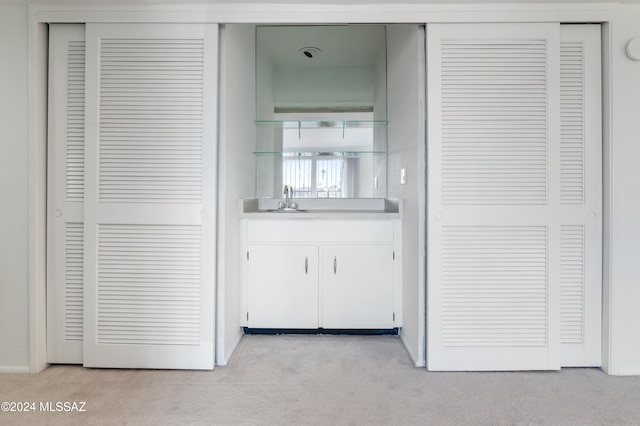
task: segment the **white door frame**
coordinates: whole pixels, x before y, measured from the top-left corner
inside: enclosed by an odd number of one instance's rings
[[[46,368],[46,206],[47,88],[48,23],[124,22],[227,23],[301,24],[386,23],[482,22],[555,22],[570,23],[597,22],[602,24],[603,42],[602,50],[603,70],[603,269],[603,371],[616,372],[611,357],[611,307],[612,303],[611,252],[612,166],[612,81],[614,28],[618,5],[593,3],[575,4],[540,4],[448,5],[444,4],[303,5],[235,4],[130,6],[124,5],[111,6],[79,5],[62,6],[48,5],[30,5],[28,14],[29,72],[28,112],[29,212],[29,364],[31,372],[39,372]],[[425,329],[426,318],[423,314],[420,328]]]

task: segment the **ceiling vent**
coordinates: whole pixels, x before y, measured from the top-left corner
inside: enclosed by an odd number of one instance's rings
[[[298,50],[306,57],[310,59],[311,59],[315,57],[321,53],[320,49],[316,47],[304,47]]]

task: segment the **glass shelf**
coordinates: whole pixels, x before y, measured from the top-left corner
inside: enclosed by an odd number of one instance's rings
[[[364,198],[386,196],[387,152],[387,120],[338,119],[328,118],[319,120],[313,119],[256,120],[256,142],[254,153],[256,164],[256,195],[262,198],[277,197],[281,196],[282,186],[287,184],[299,189],[309,188],[309,193],[318,194],[323,190],[335,193],[336,197]]]
[[[309,129],[316,128],[320,129],[337,128],[369,128],[388,125],[386,120],[257,120],[256,124],[260,126],[278,126],[286,129],[305,128]]]
[[[386,136],[386,128],[387,122],[382,120],[256,120],[256,126],[257,132],[255,153],[312,152],[332,152],[345,153],[356,152],[385,153],[387,149]]]
[[[263,131],[271,132],[274,131],[282,132],[283,135],[288,135],[289,140],[296,138],[299,140],[305,139],[322,138],[326,140],[332,140],[336,143],[340,140],[348,141],[359,138],[367,138],[372,139],[374,129],[379,128],[384,128],[388,122],[381,120],[256,120],[259,138],[264,138],[266,134],[262,134]]]
[[[327,156],[338,156],[361,155],[382,155],[386,154],[386,151],[379,151],[351,150],[349,151],[333,151],[329,152],[323,151],[299,151],[295,152],[287,151],[254,151],[253,153],[256,155],[281,155],[289,157]]]

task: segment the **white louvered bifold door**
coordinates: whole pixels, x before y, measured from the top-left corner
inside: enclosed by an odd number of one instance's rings
[[[214,364],[215,191],[218,29],[216,24],[87,24],[87,38],[85,228],[85,315],[84,366],[95,367],[212,369]]]
[[[601,105],[601,57],[600,52],[601,38],[599,25],[562,25],[560,50],[561,86],[561,154],[560,158],[561,182],[561,267],[560,277],[561,293],[561,366],[601,366],[602,248],[602,180]]]
[[[47,363],[82,363],[83,321],[83,219],[84,182],[84,105],[85,45],[84,25],[50,25],[49,40],[49,101],[47,241]]]
[[[560,253],[559,32],[560,24],[436,24],[427,26],[428,130],[428,369],[433,370],[532,370],[560,368],[560,285]]]

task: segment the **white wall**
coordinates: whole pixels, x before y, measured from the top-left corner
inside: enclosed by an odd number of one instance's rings
[[[27,42],[27,6],[0,6],[0,57],[2,61],[0,68],[0,173],[0,371],[29,371],[29,299],[28,228],[29,212],[28,193],[29,185],[27,98],[28,49]]]
[[[219,250],[218,301],[218,333],[216,363],[225,365],[241,337],[241,303],[239,265],[241,259],[240,254],[239,199],[254,197],[255,167],[253,151],[255,142],[255,30],[253,25],[226,25],[223,34],[224,43],[222,57],[224,76],[221,85],[221,100],[220,107],[223,115],[220,148],[220,161],[219,240]]]
[[[0,55],[2,62],[0,69],[0,144],[2,151],[0,158],[0,267],[0,370],[24,370],[29,363],[28,274],[35,266],[28,263],[28,231],[29,209],[27,196],[28,167],[28,129],[36,124],[27,122],[27,6],[4,6],[0,7]],[[613,25],[613,61],[612,68],[613,100],[612,207],[611,217],[612,259],[611,277],[612,293],[610,304],[613,313],[609,328],[611,337],[610,372],[616,374],[640,374],[640,222],[640,169],[637,164],[640,158],[640,121],[637,116],[640,109],[640,63],[628,60],[624,54],[624,44],[630,37],[640,35],[640,5],[621,5]],[[407,190],[416,176],[412,158],[407,155],[408,185],[400,190],[400,194]],[[398,164],[391,161],[390,183],[396,182]],[[411,329],[404,327],[403,335],[409,342]],[[509,17],[511,13],[492,13],[492,17]],[[414,15],[416,20],[428,20],[428,14]],[[415,277],[405,276],[407,282],[415,282]],[[568,11],[561,16],[574,16]],[[414,302],[408,301],[405,310]],[[407,215],[412,207],[407,205]],[[309,15],[309,22],[316,17]],[[394,188],[389,195],[397,193]],[[415,234],[417,228],[410,231]]]
[[[610,327],[611,350],[609,354],[610,365],[609,372],[613,374],[640,374],[640,170],[638,166],[640,159],[640,61],[633,61],[627,58],[624,51],[626,42],[633,37],[640,36],[640,5],[625,5],[620,7],[619,20],[613,24],[614,35],[612,45],[613,67],[612,84],[613,94],[612,121],[613,131],[611,164],[613,189],[611,195],[612,202],[611,217],[611,296],[610,306],[612,313]]]
[[[403,325],[401,336],[414,362],[418,365],[424,365],[424,278],[420,270],[425,236],[420,234],[423,207],[420,200],[421,186],[424,187],[424,158],[420,158],[424,151],[424,129],[422,125],[424,118],[424,90],[420,83],[425,78],[418,73],[425,66],[419,62],[424,60],[420,50],[425,48],[420,43],[421,34],[417,25],[389,25],[387,31],[387,64],[388,74],[387,91],[388,105],[388,191],[389,197],[404,199],[402,247],[403,269]],[[407,182],[404,186],[400,184],[400,168],[406,168]]]

